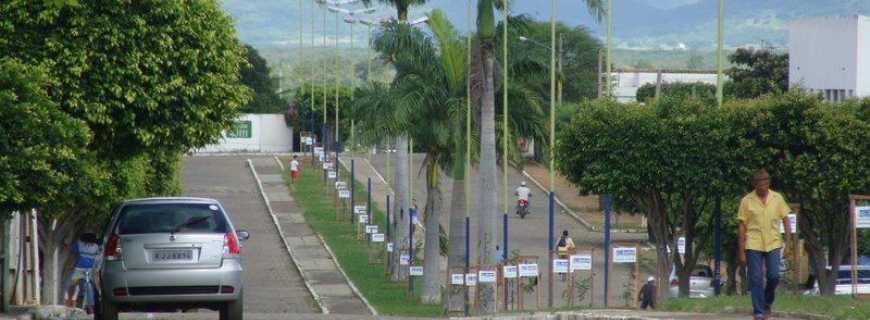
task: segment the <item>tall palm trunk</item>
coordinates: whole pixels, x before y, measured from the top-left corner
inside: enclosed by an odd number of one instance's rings
[[[454,268],[465,268],[465,244],[466,240],[465,231],[465,181],[463,175],[458,175],[453,180],[452,184],[451,201],[448,236],[448,278],[450,271]],[[463,305],[463,296],[456,294],[447,306],[448,310],[453,310]]]
[[[397,150],[396,155],[395,178],[395,206],[393,210],[397,225],[396,233],[393,239],[394,247],[395,251],[393,264],[395,268],[392,274],[392,281],[401,281],[407,278],[408,267],[399,265],[401,253],[408,249],[408,234],[409,230],[408,221],[408,204],[407,193],[409,189],[408,180],[409,169],[408,162],[409,157],[408,148],[408,138],[404,134],[396,138],[396,146]]]
[[[497,216],[497,180],[496,146],[494,93],[494,81],[493,76],[494,60],[491,43],[483,42],[482,58],[484,63],[484,92],[482,96],[481,117],[480,172],[478,238],[478,263],[482,265],[494,263],[493,258],[498,241],[497,236],[498,225]],[[493,310],[494,304],[490,303],[492,287],[486,286],[480,286],[484,297],[482,301],[482,308],[487,311]]]
[[[442,205],[442,201],[439,178],[439,172],[437,164],[431,157],[427,162],[426,171],[427,197],[425,211],[425,227],[424,268],[424,286],[421,299],[425,303],[437,304],[441,301],[440,268],[441,263],[440,244],[440,213]]]

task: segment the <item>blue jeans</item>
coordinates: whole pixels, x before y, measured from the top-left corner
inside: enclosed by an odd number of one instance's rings
[[[780,273],[781,252],[782,248],[778,248],[768,252],[749,250],[745,250],[747,261],[747,270],[753,308],[753,314],[756,316],[761,316],[765,310],[770,310],[775,298],[775,292],[779,281]],[[762,264],[766,270],[766,286],[763,281]]]

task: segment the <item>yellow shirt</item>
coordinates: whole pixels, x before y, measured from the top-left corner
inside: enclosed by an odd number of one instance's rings
[[[782,243],[779,226],[782,221],[790,211],[789,207],[782,196],[778,193],[770,190],[768,194],[766,204],[761,201],[754,191],[743,197],[741,201],[737,216],[738,221],[744,223],[747,229],[746,240],[746,249],[751,250],[767,252],[782,247]]]

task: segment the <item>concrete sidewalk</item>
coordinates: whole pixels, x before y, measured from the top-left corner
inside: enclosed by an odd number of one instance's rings
[[[318,303],[327,313],[365,315],[374,314],[375,310],[367,305],[343,273],[324,242],[307,224],[301,210],[291,196],[284,180],[281,166],[276,158],[259,158],[251,160],[255,174],[260,183],[271,213],[284,239],[285,244],[306,284]]]

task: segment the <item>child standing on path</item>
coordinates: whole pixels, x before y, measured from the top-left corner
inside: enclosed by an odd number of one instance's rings
[[[300,164],[297,158],[297,154],[296,156],[295,154],[290,162],[290,167],[291,185],[295,185],[296,180],[298,177],[300,168]]]

